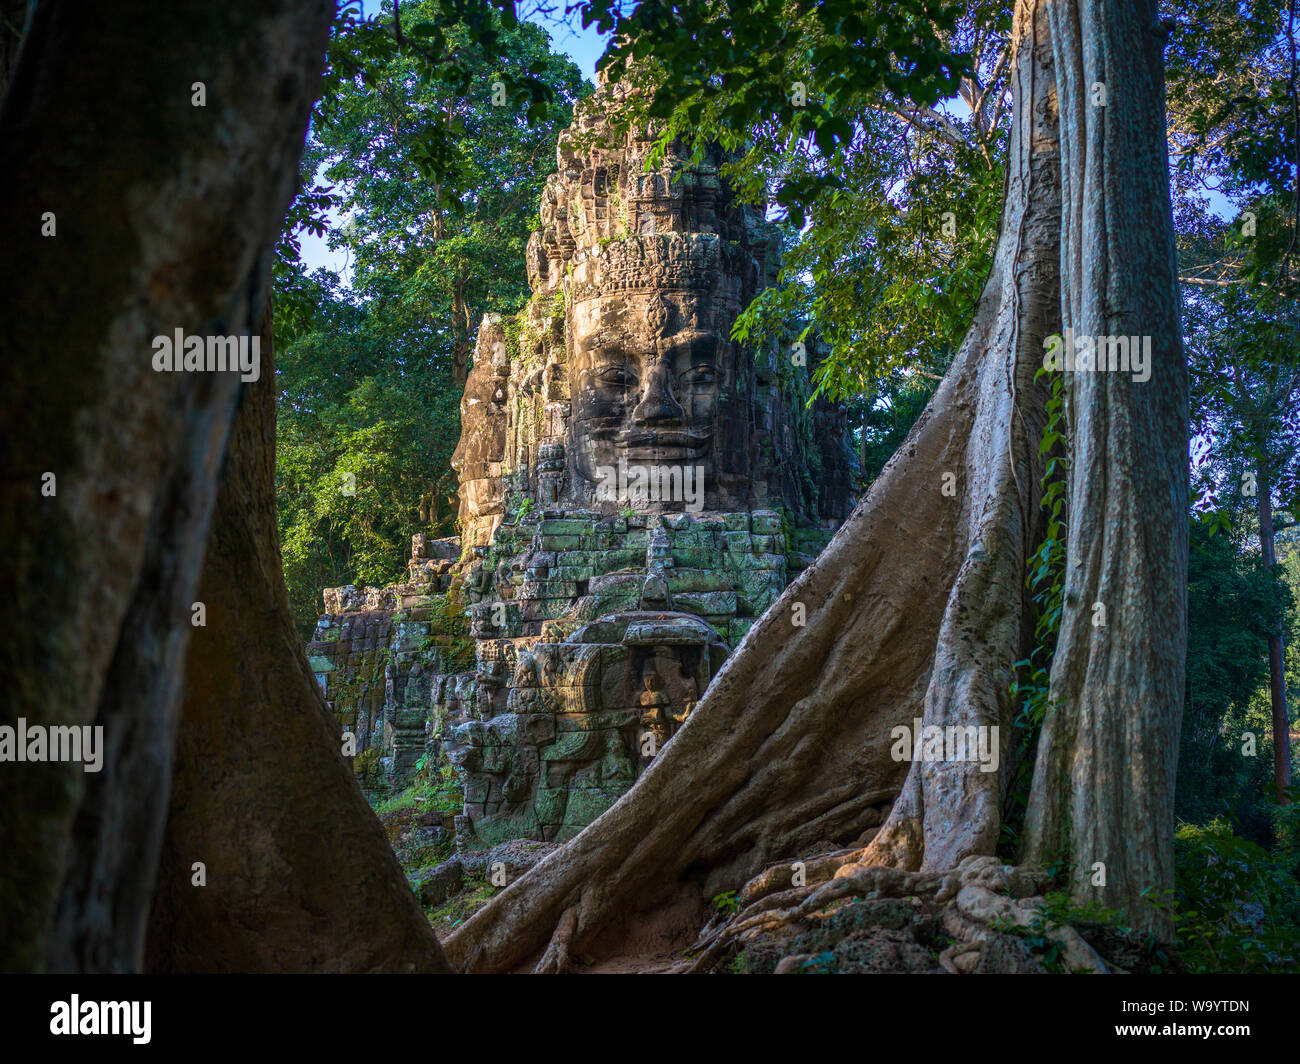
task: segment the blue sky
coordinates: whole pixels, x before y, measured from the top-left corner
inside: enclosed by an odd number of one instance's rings
[[[588,79],[594,82],[595,63],[604,50],[605,40],[592,30],[581,30],[579,18],[575,14],[566,25],[535,17],[527,19],[545,27],[552,38],[553,49],[570,56]],[[365,15],[374,16],[380,13],[381,5],[380,0],[362,0],[362,8]],[[520,7],[527,8],[526,3]]]

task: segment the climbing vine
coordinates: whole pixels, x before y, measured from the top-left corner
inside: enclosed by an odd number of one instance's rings
[[[1039,445],[1039,455],[1047,460],[1041,482],[1041,506],[1048,514],[1045,538],[1027,561],[1026,586],[1031,592],[1035,610],[1035,640],[1027,658],[1015,662],[1016,675],[1009,692],[1019,709],[1014,723],[1017,736],[1016,767],[1004,808],[999,849],[1007,857],[1013,858],[1028,804],[1028,792],[1039,734],[1050,702],[1050,674],[1062,613],[1066,550],[1066,476],[1068,465],[1067,441],[1064,431],[1064,395],[1062,374],[1053,374],[1046,407],[1047,419]]]
[[[501,317],[500,325],[504,338],[507,354],[512,361],[521,357],[523,349],[523,332],[525,325],[523,311]]]

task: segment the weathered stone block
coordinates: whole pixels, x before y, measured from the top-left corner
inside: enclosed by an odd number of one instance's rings
[[[681,567],[675,567],[666,573],[667,586],[672,593],[687,592],[730,591],[733,586],[732,579],[723,571],[707,569],[697,569]]]
[[[550,787],[538,786],[534,799],[534,809],[539,823],[546,826],[557,827],[563,822],[569,790],[564,786]]]
[[[674,551],[696,547],[712,548],[716,545],[714,533],[691,527],[678,531],[670,531],[669,536],[669,541]]]
[[[573,602],[571,598],[527,599],[520,604],[522,621],[541,621],[559,618],[567,615],[573,606]]]
[[[583,519],[544,519],[540,525],[540,531],[544,537],[557,536],[581,536],[591,533],[593,529],[593,521]]]
[[[415,885],[421,902],[425,907],[435,907],[442,904],[453,895],[460,891],[463,881],[463,866],[459,857],[454,857],[432,869],[421,873],[417,876]]]
[[[601,572],[610,572],[620,569],[644,566],[645,554],[643,550],[624,548],[592,553],[592,562]]]
[[[727,633],[728,644],[733,651],[740,643],[746,634],[756,621],[757,617],[735,617],[728,622]]]
[[[742,557],[754,553],[754,540],[752,534],[747,531],[728,531],[723,534],[723,548],[729,555]]]
[[[541,841],[521,839],[499,843],[491,848],[487,857],[487,867],[489,874],[498,871],[504,873],[507,886],[542,860],[555,848],[553,844]]]
[[[625,535],[620,537],[621,541],[619,549],[638,552],[643,556],[649,544],[649,532],[644,530],[631,530]]]
[[[565,551],[587,549],[583,536],[574,534],[556,534],[554,535],[541,535],[538,542],[540,549],[550,551]]]
[[[589,730],[565,731],[565,725],[569,722],[568,718],[562,718],[556,723],[560,733],[555,742],[539,751],[540,758],[544,761],[563,761],[586,760],[596,753],[599,744],[597,734]]]
[[[580,833],[582,829],[603,814],[618,798],[619,794],[592,788],[579,788],[570,792],[565,812],[565,817],[558,836],[558,841],[566,841]]]
[[[783,572],[779,570],[771,570],[749,569],[737,573],[738,601],[738,612],[744,615],[759,616],[768,609],[785,588],[786,582]]]

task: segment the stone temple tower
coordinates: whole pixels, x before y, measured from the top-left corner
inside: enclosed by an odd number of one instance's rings
[[[710,150],[699,163],[677,150],[649,169],[651,139],[644,133],[612,134],[607,119],[626,89],[602,84],[557,144],[558,171],[547,182],[526,262],[532,297],[517,316],[484,318],[461,405],[462,435],[452,463],[459,475],[460,541],[415,539],[409,583],[386,589],[331,589],[310,653],[341,725],[357,734],[360,769],[402,780],[419,764],[454,764],[465,798],[455,828],[459,850],[470,853],[512,839],[559,841],[572,837],[618,798],[686,721],[723,661],[799,570],[809,564],[849,511],[852,468],[843,411],[808,399],[816,342],[746,349],[731,339],[736,317],[776,275],[777,239],[759,213],[736,202],[720,173],[722,153]]]
[[[720,177],[721,152],[715,149],[693,167],[685,154],[669,152],[660,165],[647,171],[652,141],[644,132],[612,136],[605,115],[618,101],[621,87],[602,86],[558,141],[558,171],[546,182],[537,229],[530,238],[526,262],[533,297],[517,320],[484,322],[462,406],[462,439],[452,462],[460,474],[461,524],[470,544],[484,545],[506,511],[507,496],[528,497],[541,506],[580,506],[616,513],[628,502],[637,511],[699,509],[721,512],[780,507],[801,523],[839,522],[848,511],[849,473],[841,412],[824,403],[805,410],[807,371],[788,350],[743,351],[730,338],[735,319],[761,289],[773,283],[778,264],[776,235],[759,213],[734,201]],[[666,498],[652,489],[679,472],[703,499]],[[632,466],[646,470],[646,492],[634,489]]]

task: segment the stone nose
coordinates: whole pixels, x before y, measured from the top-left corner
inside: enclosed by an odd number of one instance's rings
[[[684,418],[684,411],[673,395],[671,367],[665,362],[657,362],[646,377],[640,400],[632,414],[632,422],[651,426],[667,422],[681,422]]]

